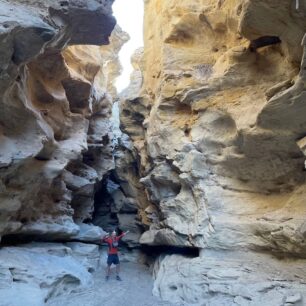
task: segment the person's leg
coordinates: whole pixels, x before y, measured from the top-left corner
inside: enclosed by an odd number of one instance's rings
[[[106,276],[110,277],[108,276],[110,276],[111,268],[111,264],[109,264],[107,265],[107,269]]]
[[[116,266],[116,275],[119,276],[120,272],[120,264],[119,262]]]
[[[111,271],[112,259],[110,255],[108,255],[107,261],[106,276],[106,280],[108,280],[110,276]]]
[[[121,279],[119,275],[120,271],[120,264],[118,254],[115,259],[116,271],[116,279],[120,281],[121,281]]]

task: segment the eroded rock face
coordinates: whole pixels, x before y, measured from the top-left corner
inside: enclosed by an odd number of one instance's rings
[[[305,3],[301,1],[297,11],[294,1],[215,1],[203,0],[169,1],[147,0],[145,12],[145,44],[143,56],[136,56],[134,85],[125,93],[121,107],[121,117],[122,127],[132,140],[138,175],[144,189],[139,188],[141,213],[143,222],[149,227],[139,240],[142,244],[154,246],[165,245],[213,250],[212,265],[219,266],[217,256],[224,256],[224,252],[258,252],[260,264],[264,266],[274,263],[277,271],[282,271],[284,262],[265,256],[261,252],[287,257],[306,257],[304,225],[305,221],[305,173],[304,169],[305,153],[304,67],[305,41],[301,44],[306,28],[305,17]],[[180,268],[180,262],[171,264],[166,259],[157,277],[155,291],[171,301],[173,294],[191,302],[199,302],[206,296],[214,296],[213,305],[221,305],[220,301],[229,302],[235,305],[256,305],[256,295],[270,291],[250,288],[251,295],[241,297],[237,294],[230,298],[225,291],[234,287],[227,274],[230,264],[221,265],[219,279],[222,284],[213,290],[200,291],[213,282],[205,277],[205,256],[200,259],[182,259],[187,266],[200,265],[202,273],[187,272],[170,280],[169,276]],[[290,288],[301,292],[301,299],[305,298],[305,290],[300,279],[295,279],[287,292],[275,299],[271,305],[279,305],[279,300],[286,304]],[[269,270],[265,276],[259,271],[256,277],[261,281],[270,281]],[[186,283],[195,275],[197,290]],[[242,277],[241,266],[231,268],[237,276]],[[294,276],[288,268],[284,280],[288,281]],[[240,260],[239,253],[233,253],[234,260]],[[171,285],[178,289],[171,293]],[[263,301],[269,301],[269,293]],[[248,279],[243,286],[253,281]],[[295,303],[304,303],[299,298]]]
[[[121,70],[116,55],[127,37],[118,26],[113,32],[115,21],[111,9],[112,1],[93,1],[1,1],[0,51],[1,55],[0,70],[0,103],[1,107],[0,122],[0,177],[1,181],[0,206],[0,236],[8,234],[20,234],[40,236],[45,239],[66,239],[77,236],[80,230],[78,223],[91,219],[93,209],[95,186],[109,170],[114,168],[111,124],[110,119],[112,102],[115,92],[112,82]],[[109,46],[99,46],[111,43]]]
[[[93,280],[90,273],[97,269],[100,257],[98,244],[105,233],[101,228],[90,224],[94,208],[94,196],[100,183],[109,171],[115,167],[113,153],[111,111],[116,92],[113,81],[120,72],[118,53],[127,36],[115,23],[111,8],[112,0],[68,1],[4,1],[0,2],[0,197],[0,238],[2,247],[0,251],[0,287],[1,305],[44,305],[50,298],[90,286]],[[11,246],[26,240],[55,241],[75,241],[64,244],[56,243],[33,243],[16,246]]]
[[[155,287],[153,293],[173,302],[179,302],[184,301],[191,305],[203,305],[203,302],[209,305],[258,305],[262,304],[273,305],[304,305],[306,289],[303,279],[305,272],[305,260],[296,260],[277,261],[272,256],[265,254],[256,254],[249,252],[215,252],[205,252],[204,256],[192,259],[177,255],[170,255],[155,263],[156,275]]]
[[[35,243],[16,247],[8,247],[0,250],[0,272],[1,276],[0,287],[1,305],[35,305],[39,306],[44,305],[49,299],[64,293],[68,293],[74,290],[78,287],[87,287],[91,285],[93,280],[90,273],[97,268],[100,257],[98,246],[78,243],[71,243],[67,245],[47,243]]]

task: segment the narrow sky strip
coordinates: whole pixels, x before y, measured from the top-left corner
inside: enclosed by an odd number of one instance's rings
[[[120,27],[126,32],[130,35],[130,41],[125,44],[119,54],[120,59],[123,69],[121,76],[117,78],[116,85],[118,92],[122,91],[125,88],[129,85],[130,75],[133,70],[132,66],[130,62],[132,54],[135,50],[143,45],[143,15],[144,9],[143,0],[115,0],[113,7],[114,14]]]

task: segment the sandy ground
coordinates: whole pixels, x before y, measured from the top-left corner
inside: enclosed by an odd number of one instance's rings
[[[128,262],[130,263],[122,263],[121,268],[121,282],[115,279],[115,270],[113,269],[112,274],[109,281],[105,281],[105,270],[102,266],[98,271],[94,273],[94,284],[91,288],[67,295],[60,296],[51,300],[46,304],[49,306],[174,306],[183,306],[183,304],[172,304],[168,302],[164,302],[152,295],[153,280],[148,268],[142,265]]]

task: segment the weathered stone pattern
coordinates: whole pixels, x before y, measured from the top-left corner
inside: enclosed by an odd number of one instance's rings
[[[110,121],[112,100],[116,93],[112,81],[121,72],[117,54],[127,37],[116,24],[111,9],[112,1],[0,1],[0,52],[1,56],[0,69],[0,189],[0,236],[11,234],[34,235],[46,240],[54,240],[84,237],[82,221],[91,220],[96,185],[108,171],[114,168],[111,122]],[[95,239],[103,232],[97,228]]]
[[[42,305],[58,295],[89,287],[93,281],[91,273],[98,268],[100,258],[99,245],[104,230],[90,223],[94,208],[94,196],[102,181],[115,166],[111,116],[113,101],[117,94],[112,81],[121,73],[117,54],[128,37],[115,23],[111,8],[112,0],[66,1],[10,1],[0,0],[0,227],[0,298],[0,305]],[[33,239],[45,242],[13,245]],[[71,240],[75,242],[58,243]]]
[[[157,273],[155,292],[168,299],[184,300],[202,305],[204,297],[208,305],[259,305],[302,305],[305,300],[304,269],[297,278],[287,261],[273,257],[290,258],[291,267],[301,267],[305,262],[294,257],[306,258],[305,227],[305,134],[306,130],[305,107],[305,56],[303,36],[306,31],[305,1],[300,1],[296,10],[296,1],[226,0],[186,0],[178,1],[146,0],[145,5],[145,43],[143,55],[138,57],[132,88],[125,93],[121,107],[121,122],[123,130],[131,137],[139,179],[143,183],[142,198],[148,197],[139,204],[144,220],[149,221],[149,229],[141,236],[140,243],[151,246],[168,245],[203,249],[200,259],[166,258],[156,268]],[[250,294],[243,294],[242,287],[247,287]],[[264,270],[270,264],[274,269]],[[283,275],[278,279],[275,274]]]

